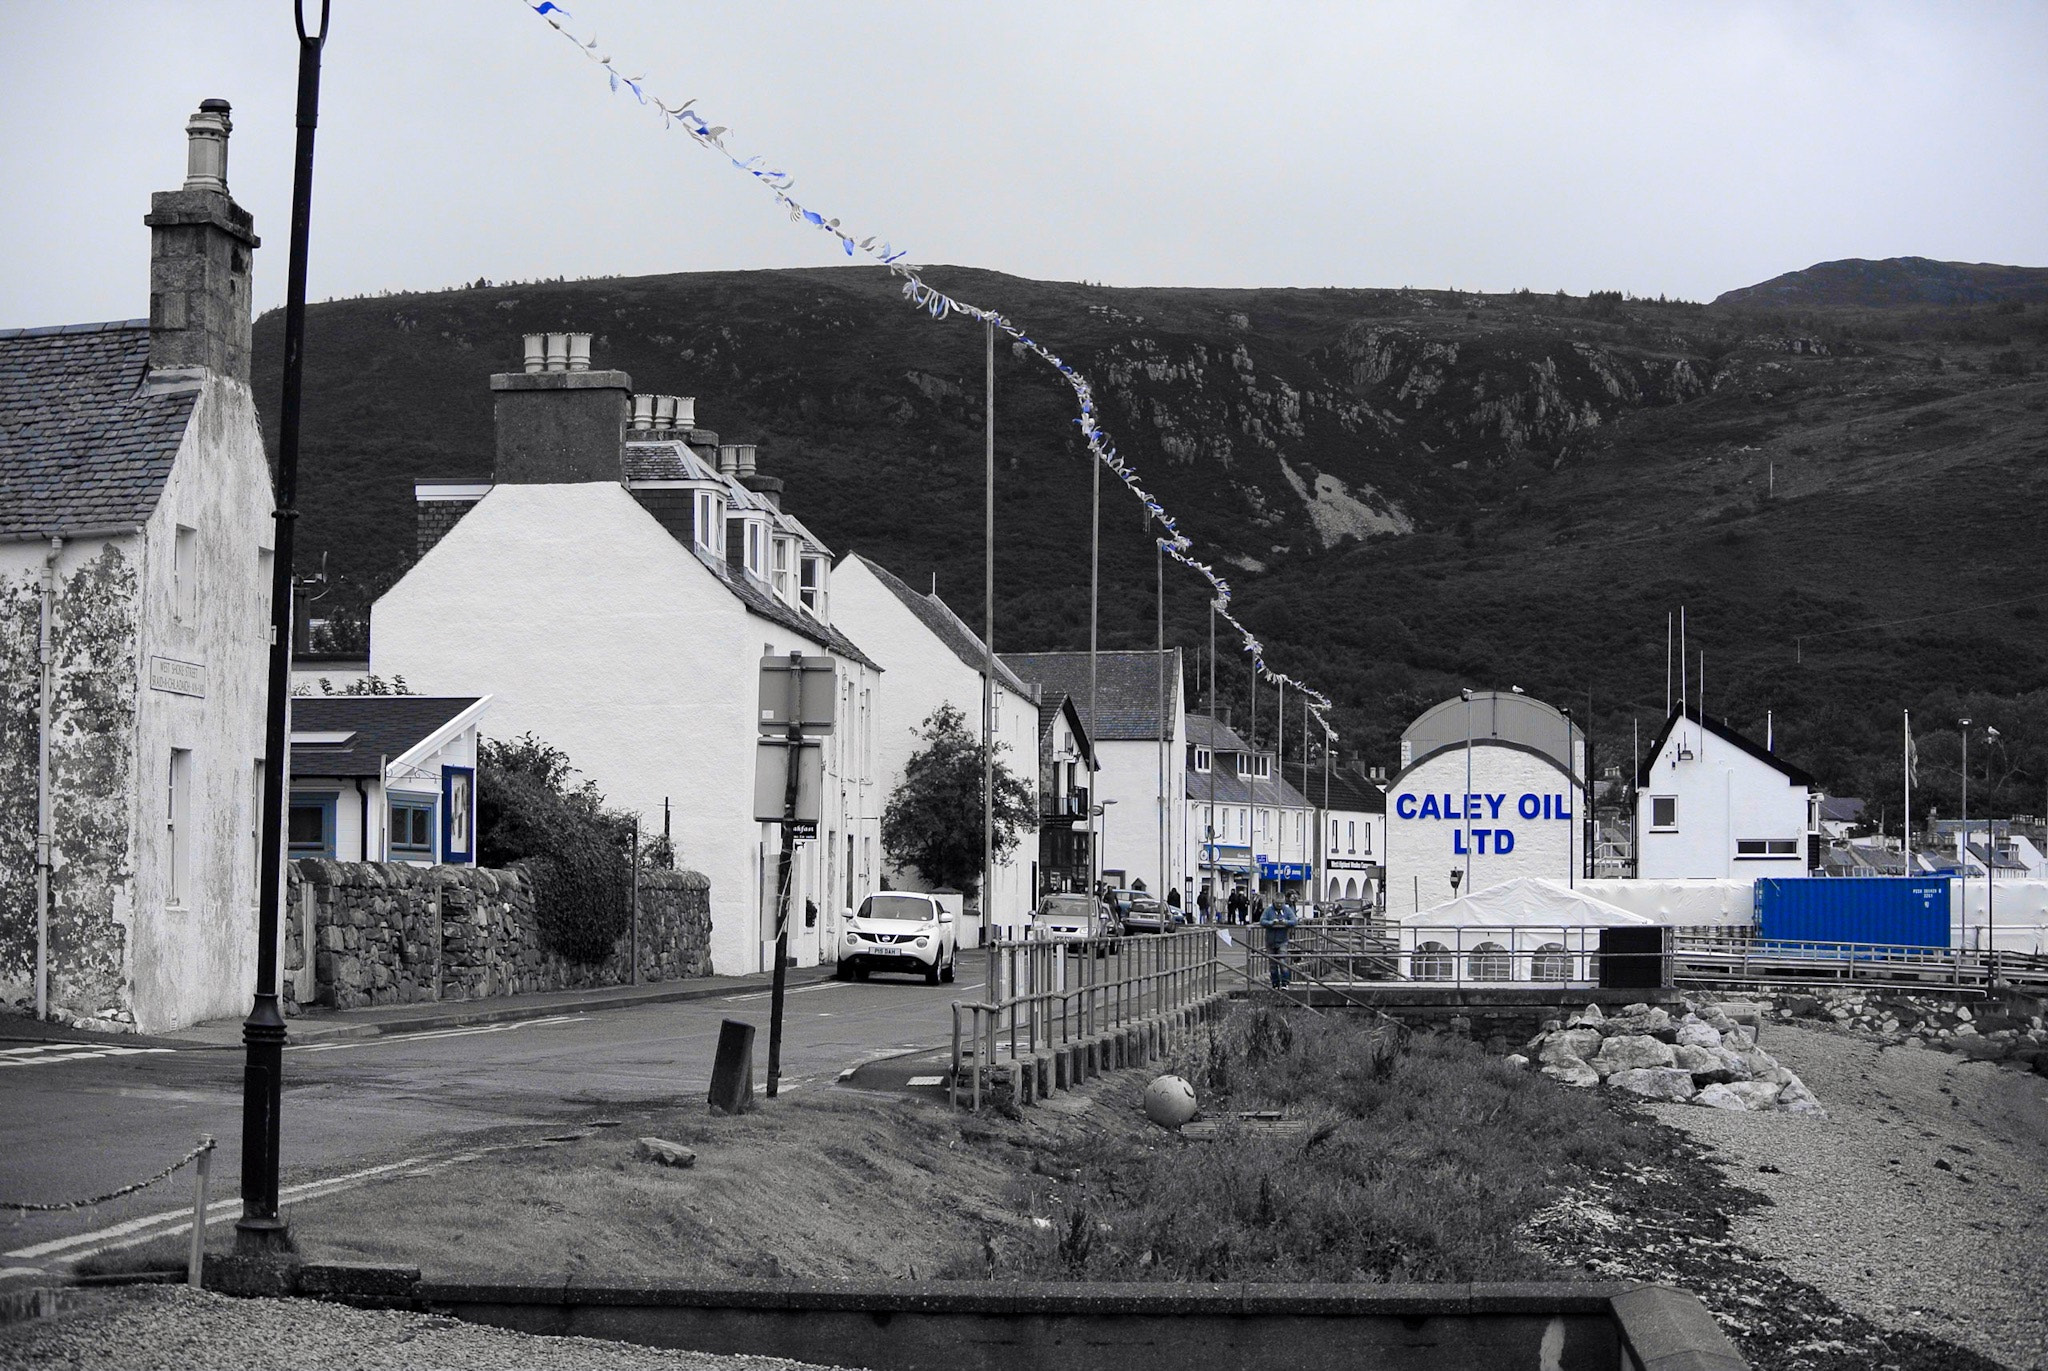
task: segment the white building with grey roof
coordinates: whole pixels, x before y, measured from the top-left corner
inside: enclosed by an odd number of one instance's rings
[[[1154,893],[1185,886],[1184,843],[1175,838],[1184,821],[1186,739],[1181,652],[1175,648],[1159,651],[1105,651],[1097,654],[1092,679],[1089,652],[1005,653],[1001,658],[1022,680],[1072,699],[1093,744],[1096,769],[1092,793],[1095,823],[1094,836],[1102,879],[1115,886],[1143,886]]]
[[[257,877],[273,495],[249,377],[254,221],[227,193],[228,103],[209,99],[187,124],[188,175],[181,189],[154,194],[149,216],[150,318],[0,332],[0,999],[74,1021],[157,1032],[248,1011],[255,984]]]
[[[881,875],[874,719],[882,668],[832,623],[829,550],[781,506],[782,482],[757,470],[754,446],[724,443],[697,423],[691,399],[635,393],[625,372],[590,368],[588,334],[527,336],[523,370],[494,375],[496,462],[492,479],[419,485],[420,559],[372,608],[371,671],[431,695],[494,697],[484,731],[500,740],[530,733],[563,751],[615,806],[636,812],[657,833],[667,805],[679,861],[710,878],[712,968],[719,974],[754,972],[772,965],[780,825],[755,820],[759,661],[794,651],[832,663],[837,723],[822,747],[822,803],[815,836],[799,835],[791,894],[790,953],[800,966],[830,960],[835,912],[874,891]]]
[[[907,762],[926,745],[922,735],[925,721],[944,705],[963,713],[969,731],[979,738],[987,668],[986,645],[936,593],[920,593],[870,558],[849,553],[834,568],[830,583],[836,622],[864,643],[888,675],[875,707],[875,771],[884,807],[904,778]],[[994,665],[992,729],[997,761],[1031,788],[1036,814],[1039,783],[1039,712],[1032,688],[999,658]],[[1018,927],[1029,921],[1036,887],[1037,842],[1035,832],[1026,832],[1009,854],[997,859],[981,927]],[[895,889],[930,889],[916,871],[888,865],[887,874]],[[972,935],[962,932],[961,945],[974,946]]]
[[[1205,884],[1218,910],[1233,885],[1274,898],[1313,899],[1317,892],[1318,834],[1312,802],[1282,776],[1274,753],[1255,748],[1225,721],[1196,714],[1184,717],[1186,744],[1183,778],[1185,818],[1181,826],[1184,861],[1189,883],[1184,898],[1192,911]]]

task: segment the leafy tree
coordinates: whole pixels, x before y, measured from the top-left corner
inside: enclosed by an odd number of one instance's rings
[[[481,740],[478,771],[478,862],[496,868],[524,862],[532,877],[537,918],[545,947],[586,965],[606,959],[630,924],[630,862],[633,816],[607,808],[593,781],[578,776],[566,753],[528,733],[512,741]]]
[[[978,890],[982,876],[983,746],[968,730],[963,712],[944,704],[924,721],[920,735],[926,745],[907,762],[903,780],[885,805],[881,833],[884,850],[894,864],[915,868],[928,883],[965,890]],[[1005,766],[1000,755],[1008,749],[997,743],[993,774],[993,848],[998,859],[1015,850],[1020,833],[1036,826],[1033,789]]]

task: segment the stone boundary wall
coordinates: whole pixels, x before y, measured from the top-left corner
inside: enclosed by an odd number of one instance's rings
[[[283,958],[286,1011],[293,1014],[312,1004],[341,1009],[620,985],[631,982],[630,934],[621,936],[605,961],[586,964],[571,961],[542,947],[532,883],[524,869],[339,862],[302,858],[288,865]],[[642,871],[639,878],[639,974],[642,983],[711,975],[709,881],[694,871]]]

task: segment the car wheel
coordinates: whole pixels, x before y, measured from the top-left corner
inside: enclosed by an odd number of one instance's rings
[[[855,980],[863,983],[868,981],[870,976],[870,968],[864,965],[860,965],[855,967],[853,974]]]
[[[949,957],[941,974],[941,980],[947,983],[953,983],[956,979],[956,972],[957,952]]]
[[[834,976],[836,980],[844,982],[854,980],[854,969],[850,962],[840,960],[835,967]]]
[[[936,949],[934,955],[934,960],[924,973],[926,984],[935,986],[939,984],[941,980],[942,970],[940,960]]]

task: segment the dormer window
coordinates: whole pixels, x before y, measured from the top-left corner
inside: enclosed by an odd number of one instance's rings
[[[1250,754],[1242,753],[1236,753],[1237,774],[1241,778],[1250,778],[1253,774],[1253,763]]]
[[[772,581],[773,590],[777,598],[789,603],[795,603],[793,578],[794,574],[795,540],[784,537],[775,537],[772,541],[773,572]]]
[[[745,537],[744,566],[747,571],[764,582],[767,578],[766,551],[767,531],[764,522],[750,518],[745,521]]]
[[[1199,774],[1206,774],[1211,770],[1212,754],[1209,748],[1196,746],[1192,749],[1193,755],[1193,770]]]
[[[821,620],[826,620],[827,568],[826,559],[820,556],[804,555],[800,564],[799,599],[803,607]]]
[[[695,497],[694,540],[699,548],[714,557],[722,555],[725,519],[724,500],[716,492],[699,490]]]

